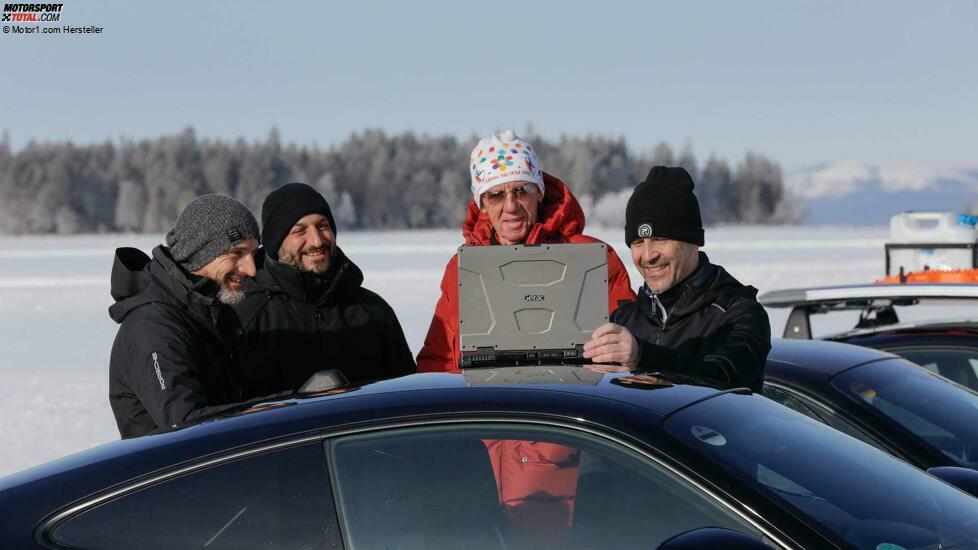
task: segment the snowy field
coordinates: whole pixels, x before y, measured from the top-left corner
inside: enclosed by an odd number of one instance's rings
[[[109,352],[117,327],[108,316],[110,271],[115,247],[136,246],[148,252],[159,241],[156,235],[100,235],[64,237],[0,237],[0,424],[0,476],[119,438],[107,399]],[[788,287],[869,282],[883,273],[883,245],[888,228],[812,227],[723,227],[707,230],[705,250],[713,261],[723,265],[738,279],[763,291]],[[398,314],[412,350],[418,352],[431,318],[444,265],[460,242],[459,231],[439,230],[406,232],[340,232],[339,245],[365,271],[365,285],[387,299]],[[631,263],[620,228],[588,232],[613,245],[629,268],[634,287],[641,281]],[[785,310],[771,310],[773,333],[780,335],[787,315]],[[816,332],[849,328],[851,321],[839,326],[815,327]]]

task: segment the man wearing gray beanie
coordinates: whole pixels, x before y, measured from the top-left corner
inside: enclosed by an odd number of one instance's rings
[[[157,429],[179,425],[227,410],[242,400],[234,337],[234,316],[228,305],[242,300],[244,281],[255,275],[254,253],[259,244],[260,235],[256,219],[243,204],[222,195],[202,195],[188,204],[166,236],[166,245],[156,246],[151,258],[136,248],[118,248],[113,266],[111,291],[116,303],[109,308],[110,317],[121,325],[113,345],[110,361],[110,401],[120,433],[124,438],[142,435]]]

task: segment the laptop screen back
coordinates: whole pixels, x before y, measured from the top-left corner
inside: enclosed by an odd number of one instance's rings
[[[608,321],[608,292],[607,245],[600,243],[494,246],[463,246],[458,249],[459,334],[463,355],[491,349],[496,353],[550,350],[579,350],[597,327]]]

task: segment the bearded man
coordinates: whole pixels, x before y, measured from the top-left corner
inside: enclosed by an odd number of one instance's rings
[[[337,228],[328,203],[320,193],[304,183],[289,183],[270,193],[262,205],[262,232],[263,248],[259,251],[256,277],[245,286],[246,299],[235,307],[243,327],[242,345],[244,354],[243,371],[248,394],[254,396],[298,389],[315,371],[338,368],[353,383],[389,378],[414,373],[416,366],[395,313],[384,299],[362,286],[364,275],[337,245]]]
[[[143,435],[156,429],[179,425],[227,410],[243,398],[235,348],[234,314],[228,305],[244,300],[243,283],[257,272],[253,255],[259,244],[258,224],[249,210],[241,203],[221,195],[204,195],[193,200],[181,213],[176,224],[166,235],[166,245],[159,245],[152,252],[152,258],[136,248],[117,249],[112,274],[111,292],[116,302],[109,310],[111,318],[120,324],[111,352],[109,399],[122,438]]]

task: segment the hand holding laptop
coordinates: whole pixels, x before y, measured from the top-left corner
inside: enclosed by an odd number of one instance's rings
[[[591,339],[584,346],[583,356],[595,363],[617,363],[631,370],[638,366],[640,347],[637,341],[627,328],[613,323],[607,323],[597,328],[593,333]]]

